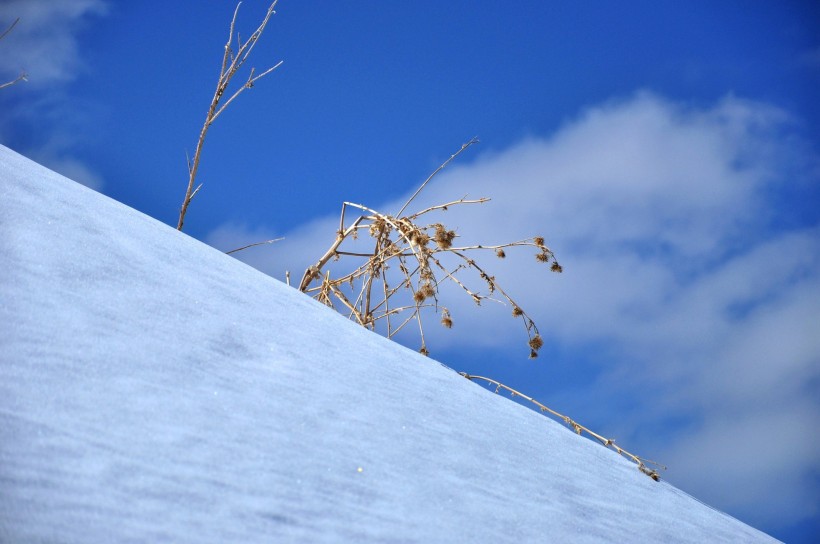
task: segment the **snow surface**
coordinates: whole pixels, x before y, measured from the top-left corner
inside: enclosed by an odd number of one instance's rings
[[[480,387],[442,365],[365,330],[283,284],[159,222],[58,175],[0,145],[0,542],[637,542],[772,542],[770,537],[699,502],[666,483],[652,481],[628,461],[539,414]]]

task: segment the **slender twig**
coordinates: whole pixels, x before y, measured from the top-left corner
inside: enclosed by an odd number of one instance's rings
[[[256,77],[251,78],[249,77],[248,81],[233,94],[216,112],[211,119],[209,123],[213,123],[233,100],[243,91],[252,87],[254,82],[268,74],[283,64],[283,61],[279,61],[278,63]]]
[[[383,290],[383,294],[384,298],[383,301],[385,308],[384,316],[386,317],[387,333],[388,339],[391,335],[391,314],[389,304],[389,289],[386,274],[387,267],[383,266],[381,269]]]
[[[312,280],[316,278],[315,274],[320,271],[327,262],[334,256],[337,249],[350,233],[354,232],[356,228],[365,218],[361,216],[355,220],[353,224],[345,230],[340,230],[337,234],[336,239],[329,249],[320,258],[315,265],[305,271],[299,286],[299,290],[304,292]],[[342,214],[343,214],[348,203],[343,203]]]
[[[428,177],[402,207],[395,215],[400,217],[402,213],[434,177],[459,155],[472,145],[479,142],[478,138],[474,137],[469,141],[462,145],[461,148],[429,175]]]
[[[186,213],[193,198],[201,185],[194,190],[195,181],[199,166],[205,139],[209,128],[230,103],[245,90],[252,87],[255,81],[282,65],[282,60],[256,77],[252,68],[248,79],[228,100],[220,105],[222,99],[233,77],[247,59],[264,30],[279,0],[274,0],[270,5],[261,23],[254,33],[243,43],[236,32],[238,49],[234,55],[232,44],[234,40],[236,20],[241,2],[237,3],[230,25],[228,40],[225,45],[220,72],[215,91],[199,136],[193,159],[188,161],[188,170],[189,178],[184,199],[181,207],[177,226],[177,230],[182,230]]]
[[[491,200],[490,198],[483,197],[478,199],[468,200],[465,197],[461,199],[443,204],[432,206],[420,211],[407,216],[408,219],[414,220],[420,216],[439,209],[446,211],[449,207],[461,204],[482,204]]]
[[[21,81],[28,81],[28,77],[26,73],[22,72],[18,77],[13,80],[0,84],[0,89],[6,88],[16,84],[20,82]]]
[[[270,244],[280,241],[284,239],[284,237],[279,237],[281,238],[272,239],[260,242],[253,243],[236,249],[225,252],[227,254],[231,254],[242,250],[261,245]]]
[[[495,393],[504,390],[510,393],[513,398],[519,397],[536,405],[542,413],[546,412],[563,421],[573,429],[578,434],[586,433],[606,447],[612,449],[621,455],[636,463],[640,471],[656,481],[660,480],[660,476],[656,470],[648,468],[646,464],[652,464],[663,470],[668,468],[658,462],[639,457],[616,445],[614,440],[606,438],[584,426],[576,422],[570,418],[553,410],[535,399],[520,392],[493,379],[481,376],[471,375],[465,372],[460,372],[461,375],[471,381],[482,380],[496,386]]]
[[[20,19],[19,17],[14,20],[14,22],[1,34],[0,35],[0,40],[1,40],[7,36],[15,27],[18,23],[19,23]]]
[[[14,79],[4,83],[0,84],[0,89],[4,89],[22,81],[28,81],[27,74],[23,71]],[[19,23],[20,19],[18,16],[14,21],[0,36],[0,40],[4,39],[15,27]]]
[[[326,280],[327,285],[328,284],[329,288],[344,305],[351,311],[351,315],[356,317],[360,325],[366,326],[366,322],[362,318],[360,312],[356,311],[355,307],[347,298],[341,290],[327,279]]]

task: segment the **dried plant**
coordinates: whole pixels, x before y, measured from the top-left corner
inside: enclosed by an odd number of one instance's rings
[[[519,398],[537,406],[542,413],[548,413],[565,423],[579,435],[586,433],[606,447],[610,448],[622,456],[636,463],[640,471],[656,481],[661,480],[657,470],[648,467],[647,465],[653,465],[663,470],[668,468],[656,462],[635,455],[616,445],[614,440],[606,438],[581,425],[570,418],[555,411],[534,399],[493,379],[481,376],[471,375],[465,372],[458,373],[471,381],[481,380],[495,386],[494,392],[505,391],[509,393],[512,398]]]
[[[4,83],[0,84],[0,89],[6,88],[18,83],[22,81],[28,81],[26,72],[21,72],[18,77],[14,79]],[[6,37],[14,28],[20,20],[19,16],[0,36],[0,40]]]
[[[246,82],[238,89],[222,104],[222,99],[226,96],[226,92],[232,79],[248,58],[263,32],[271,16],[275,13],[274,9],[279,0],[274,0],[269,7],[260,25],[247,40],[243,42],[239,34],[235,32],[235,24],[241,2],[237,4],[231,21],[228,41],[224,47],[224,53],[220,73],[215,92],[207,113],[205,122],[200,133],[193,159],[188,159],[188,169],[189,179],[184,199],[181,207],[178,221],[177,230],[182,230],[186,213],[191,201],[201,188],[201,184],[194,189],[194,184],[198,169],[205,138],[208,130],[213,122],[218,118],[231,102],[247,89],[253,87],[254,83],[280,66],[282,61],[271,67],[260,74],[255,75],[255,69],[251,68]],[[236,51],[232,48],[236,39]]]
[[[527,333],[530,357],[535,358],[544,343],[535,323],[486,270],[471,257],[475,252],[490,251],[500,258],[505,256],[505,249],[529,246],[535,248],[538,261],[551,264],[551,270],[559,273],[562,269],[541,236],[495,245],[456,245],[457,233],[440,222],[426,222],[430,214],[446,211],[451,206],[486,203],[488,198],[469,199],[463,198],[404,215],[405,211],[437,173],[478,140],[473,139],[466,143],[430,175],[396,214],[385,214],[360,204],[348,202],[343,203],[336,239],[316,263],[305,271],[298,288],[329,306],[337,308],[364,327],[374,330],[383,323],[384,334],[390,339],[411,323],[417,324],[421,342],[420,353],[427,354],[422,315],[425,310],[441,310],[441,324],[449,329],[454,325],[450,310],[439,306],[440,287],[446,282],[456,285],[478,305],[486,300],[507,303],[513,308],[512,315],[521,319]],[[326,270],[328,263],[342,258],[358,263],[336,277]],[[469,287],[461,277],[467,272],[477,274],[487,291],[482,292]],[[358,243],[360,233],[370,236],[372,248],[366,251],[353,251],[346,247]],[[346,217],[351,208],[361,214],[347,225]]]

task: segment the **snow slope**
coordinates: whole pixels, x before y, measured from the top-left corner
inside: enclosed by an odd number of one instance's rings
[[[535,412],[485,390],[442,365],[366,331],[283,284],[144,215],[70,181],[0,145],[0,542],[627,542],[770,542],[772,538],[695,500],[664,482],[654,482],[628,461]]]

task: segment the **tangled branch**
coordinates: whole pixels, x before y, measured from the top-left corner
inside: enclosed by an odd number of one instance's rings
[[[550,264],[553,272],[561,272],[561,267],[541,236],[495,245],[454,245],[457,234],[439,222],[424,222],[428,214],[445,211],[452,206],[488,203],[488,198],[469,199],[465,197],[402,216],[406,209],[434,177],[460,154],[479,140],[472,138],[428,177],[395,215],[382,213],[361,204],[344,201],[335,240],[318,261],[304,272],[298,288],[332,308],[335,304],[353,320],[372,330],[383,322],[387,338],[391,338],[413,322],[417,325],[421,342],[420,351],[428,355],[422,319],[422,310],[442,311],[441,324],[448,328],[453,326],[452,315],[446,307],[439,305],[440,288],[446,281],[456,285],[478,305],[487,300],[509,304],[514,317],[521,319],[527,334],[531,359],[536,357],[544,342],[535,323],[522,308],[472,256],[475,252],[490,251],[500,258],[505,258],[505,249],[528,246],[535,248],[537,261]],[[346,273],[336,276],[325,270],[328,263],[343,258],[358,259],[359,264]],[[349,247],[357,241],[361,232],[372,238],[372,250],[356,251],[341,248],[346,242]],[[487,291],[472,290],[460,276],[467,271],[477,274]],[[348,225],[346,218],[352,209],[359,215]]]

